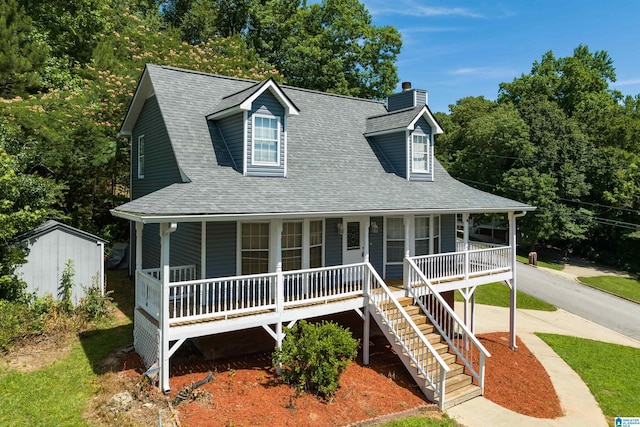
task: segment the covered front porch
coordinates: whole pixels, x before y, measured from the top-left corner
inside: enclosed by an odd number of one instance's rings
[[[207,270],[206,235],[202,236],[200,264],[171,265],[171,236],[178,227],[177,223],[160,223],[160,267],[143,268],[142,222],[136,223],[136,300],[134,341],[136,349],[148,366],[157,365],[160,371],[159,384],[164,391],[169,390],[169,358],[187,339],[257,327],[265,328],[278,347],[283,339],[283,326],[292,326],[298,320],[354,310],[364,319],[365,341],[368,337],[370,317],[382,316],[380,321],[396,325],[397,340],[404,341],[405,325],[412,322],[398,302],[400,298],[410,297],[419,304],[451,346],[456,346],[462,336],[467,342],[460,351],[464,353],[475,347],[476,356],[482,352],[473,345],[474,313],[474,292],[477,286],[502,280],[512,289],[512,302],[515,309],[515,231],[508,246],[473,242],[468,240],[468,215],[462,215],[464,226],[462,238],[454,242],[454,251],[415,256],[415,218],[404,218],[404,255],[400,268],[401,276],[380,272],[371,262],[371,217],[358,219],[358,237],[362,262],[289,270],[283,269],[283,227],[286,221],[272,220],[268,226],[276,231],[268,238],[276,257],[272,273],[243,274],[209,278],[200,276]],[[464,319],[459,319],[453,310],[451,301],[445,301],[440,294],[459,290],[465,299]],[[419,378],[428,377],[435,396],[444,402],[444,385],[438,387],[440,373],[423,371]],[[477,364],[471,371],[477,373],[477,381],[482,383],[485,359],[466,354],[464,359]],[[337,234],[355,240],[354,236],[344,236],[350,221],[344,219],[334,223],[344,224],[342,230],[336,227]],[[418,354],[436,354],[428,342],[421,342],[424,347]],[[513,344],[515,347],[515,310],[512,308],[511,325]],[[325,225],[323,241],[330,239],[330,234]],[[423,362],[434,370],[434,359]],[[515,226],[515,213],[509,213],[510,222]],[[426,247],[435,247],[432,239]],[[385,314],[391,306],[395,312]]]

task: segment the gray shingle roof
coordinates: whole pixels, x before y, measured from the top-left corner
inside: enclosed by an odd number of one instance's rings
[[[368,118],[375,116],[404,120],[403,114],[411,115],[414,110],[388,115],[384,103],[282,86],[283,91],[300,110],[300,115],[288,117],[288,169],[286,178],[247,177],[228,166],[221,166],[216,158],[205,117],[218,108],[224,97],[250,89],[256,82],[151,65],[147,68],[180,169],[192,182],[175,184],[120,206],[114,210],[140,216],[275,214],[298,213],[302,214],[325,213],[400,211],[493,211],[530,210],[530,206],[472,188],[452,178],[436,160],[434,182],[411,182],[385,170],[364,134],[368,129]]]

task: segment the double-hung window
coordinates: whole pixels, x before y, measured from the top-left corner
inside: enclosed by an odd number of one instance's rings
[[[416,216],[415,219],[415,256],[428,255],[429,253],[430,225],[430,216]]]
[[[280,136],[279,125],[280,119],[276,117],[263,116],[259,115],[253,115],[252,164],[273,165],[280,165],[279,146],[279,140]]]
[[[310,243],[309,254],[309,268],[317,268],[322,267],[323,263],[323,220],[311,220],[310,223],[310,238],[309,245]]]
[[[302,258],[303,244],[302,240],[303,226],[303,222],[285,222],[283,224],[282,239],[282,267],[283,271],[298,270],[302,268]]]
[[[412,134],[412,170],[415,172],[429,172],[429,136],[422,134]]]
[[[386,262],[389,263],[402,263],[404,258],[405,245],[404,238],[404,225],[403,218],[387,218],[386,223],[386,255],[387,253]]]
[[[269,269],[269,223],[242,223],[241,228],[241,274],[245,275],[250,274],[268,273]]]
[[[138,148],[137,152],[138,156],[137,155],[138,160],[137,164],[138,168],[138,178],[144,178],[145,160],[145,137],[146,136],[142,135],[138,137]]]

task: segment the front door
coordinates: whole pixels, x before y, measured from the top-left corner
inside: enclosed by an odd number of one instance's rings
[[[364,262],[364,236],[363,223],[360,218],[349,218],[343,220],[343,264],[352,264]]]

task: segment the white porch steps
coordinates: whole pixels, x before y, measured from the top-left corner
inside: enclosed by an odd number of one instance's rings
[[[472,377],[464,372],[464,366],[456,362],[456,355],[450,350],[448,345],[418,306],[412,304],[412,298],[406,297],[399,297],[398,301],[424,336],[432,345],[451,370],[446,374],[445,387],[445,401],[443,406],[444,410],[481,395],[482,391],[480,387],[472,383]],[[426,382],[400,344],[390,332],[376,312],[373,316],[376,321],[407,369],[428,399],[434,402],[438,401],[436,395]]]

